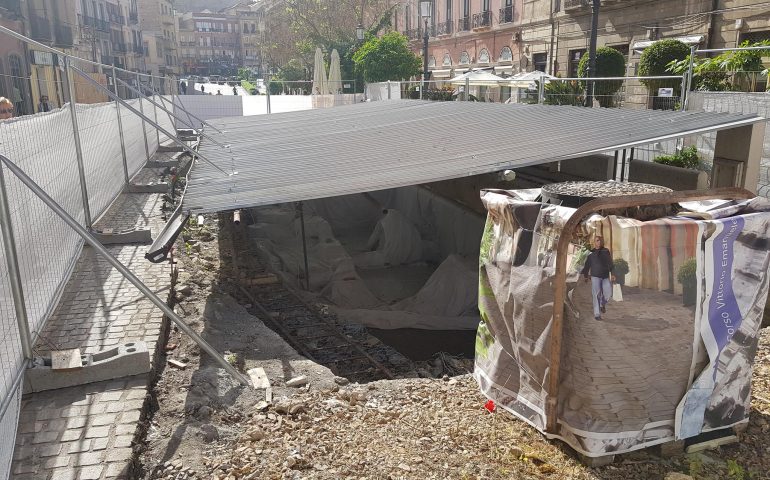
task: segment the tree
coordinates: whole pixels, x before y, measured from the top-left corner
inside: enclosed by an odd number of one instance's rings
[[[362,72],[365,82],[378,82],[390,80],[403,80],[419,74],[422,68],[421,58],[416,55],[409,49],[407,37],[397,32],[390,32],[379,38],[370,36],[362,46],[353,55],[356,71]]]
[[[734,51],[724,52],[717,56],[709,58],[695,59],[693,63],[693,78],[691,84],[693,90],[713,91],[744,90],[754,91],[758,74],[762,77],[766,75],[766,70],[761,59],[770,55],[770,43],[766,40],[752,44],[747,41],[742,43],[739,47],[750,47],[767,46],[769,49]],[[685,75],[689,69],[690,55],[683,59],[670,62],[667,66],[668,72],[678,75]]]
[[[303,63],[300,59],[292,59],[283,66],[275,77],[270,83],[270,90],[271,94],[276,94],[281,92],[285,87],[288,89],[301,89],[305,91],[309,91],[310,87],[307,76],[307,70],[304,68]]]
[[[624,56],[616,49],[609,47],[602,47],[596,50],[596,71],[593,77],[621,77],[625,76],[626,65]],[[594,82],[594,96],[602,107],[615,107],[615,95],[622,86],[622,80],[612,81],[598,81]],[[584,78],[587,72],[589,59],[587,55],[583,55],[578,66],[578,76]],[[581,86],[585,88],[585,82],[581,82]]]
[[[639,72],[640,76],[658,76],[669,75],[668,66],[671,62],[685,59],[690,53],[690,48],[681,41],[670,39],[654,42],[650,47],[645,49],[640,59],[639,68]],[[681,80],[672,79],[670,80],[641,80],[651,94],[656,95],[659,88],[673,88],[676,96],[680,93],[681,87]]]

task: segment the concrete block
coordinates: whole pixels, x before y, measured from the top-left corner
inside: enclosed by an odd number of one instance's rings
[[[69,371],[54,371],[51,367],[51,359],[38,357],[34,360],[33,365],[26,373],[24,393],[28,393],[63,388],[147,373],[151,368],[150,353],[145,342],[131,342],[92,354],[81,355],[83,368]]]
[[[116,244],[143,244],[152,243],[151,231],[148,229],[139,229],[120,232],[115,232],[109,229],[106,229],[100,232],[91,232],[103,245]]]
[[[165,182],[157,182],[159,183],[143,184],[129,184],[127,189],[128,193],[165,193],[169,191],[169,184]]]
[[[162,145],[158,147],[157,152],[181,152],[186,151],[181,146],[174,144],[170,144],[172,145]]]

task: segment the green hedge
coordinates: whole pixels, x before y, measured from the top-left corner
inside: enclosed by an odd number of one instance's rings
[[[596,71],[590,76],[597,77],[624,77],[626,70],[625,56],[616,49],[609,47],[600,47],[596,52]],[[617,92],[622,86],[622,80],[615,81],[600,81],[594,82],[594,96],[602,107],[615,107],[614,97]],[[589,55],[583,55],[579,63],[578,72],[578,77],[586,77],[589,59]],[[585,88],[585,82],[581,82],[581,87]]]
[[[700,158],[696,146],[692,146],[682,149],[682,150],[671,155],[665,155],[654,158],[654,162],[662,164],[691,169],[697,169],[700,163]]]
[[[668,66],[672,61],[679,61],[685,59],[690,54],[690,48],[681,41],[670,39],[654,42],[650,47],[646,48],[641,56],[639,66],[639,76],[658,76],[671,75]],[[681,80],[675,79],[668,80],[641,80],[651,94],[656,95],[659,88],[673,88],[676,96],[679,96],[681,88]]]

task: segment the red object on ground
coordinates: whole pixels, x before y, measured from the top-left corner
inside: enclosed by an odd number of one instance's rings
[[[490,399],[484,404],[484,408],[491,413],[494,413],[496,409],[496,406],[494,401]]]

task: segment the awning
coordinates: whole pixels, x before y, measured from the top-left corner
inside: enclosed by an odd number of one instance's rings
[[[450,78],[452,71],[452,69],[441,69],[439,70],[432,70],[430,71],[431,77],[432,79],[441,78]]]
[[[413,100],[372,102],[331,108],[264,115],[209,120],[224,133],[209,132],[224,148],[203,140],[199,151],[217,167],[198,159],[190,174],[182,209],[187,213],[211,212],[321,198],[434,182],[594,154],[763,121],[760,116],[702,112],[684,112],[540,105],[514,105],[474,102],[427,102]]]
[[[701,35],[699,36],[689,36],[675,37],[671,39],[676,40],[683,42],[688,45],[697,45],[703,42],[705,37]],[[658,41],[659,40],[649,41],[645,41],[635,42],[632,47],[632,50],[637,51],[642,51]]]
[[[495,66],[494,69],[494,73],[499,76],[504,75],[510,76],[513,75],[513,66],[511,65],[503,65],[499,66]]]

